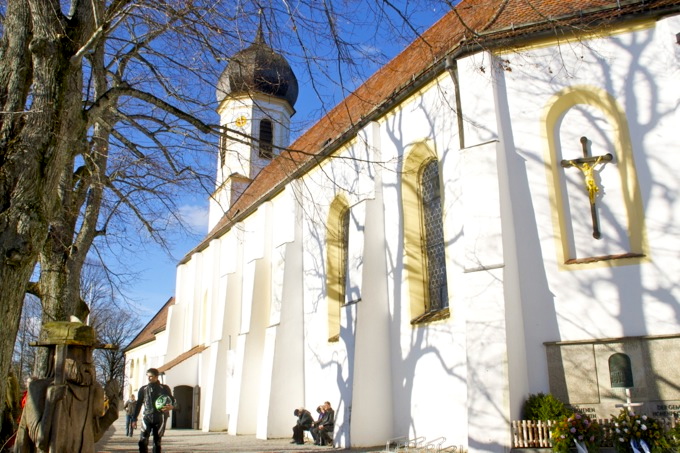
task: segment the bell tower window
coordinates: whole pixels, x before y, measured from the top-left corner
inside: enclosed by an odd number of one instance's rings
[[[259,158],[272,159],[273,157],[273,126],[271,121],[267,119],[260,120],[259,135]]]

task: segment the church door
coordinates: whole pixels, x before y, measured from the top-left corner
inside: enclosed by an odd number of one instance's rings
[[[178,408],[173,411],[172,428],[181,429],[192,429],[193,396],[194,391],[192,387],[190,386],[181,385],[174,388],[174,394]]]

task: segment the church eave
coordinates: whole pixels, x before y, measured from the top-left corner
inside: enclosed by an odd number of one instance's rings
[[[290,103],[287,99],[269,94],[258,92],[244,92],[242,93],[238,93],[227,95],[220,101],[216,111],[219,113],[225,109],[228,103],[245,99],[253,101],[256,105],[259,99],[260,100],[271,103],[275,103],[279,104],[290,111],[290,116],[293,116],[296,112],[295,108]]]
[[[553,37],[562,32],[574,32],[573,25],[588,19],[589,30],[604,23],[619,23],[635,19],[656,18],[680,12],[680,0],[663,0],[657,1],[641,0],[619,1],[621,7],[615,7],[616,2],[609,6],[583,9],[537,21],[514,25],[503,25],[497,28],[488,28],[488,24],[472,38],[466,37],[470,30],[458,32],[453,30],[452,36],[459,35],[460,39],[451,47],[434,58],[417,73],[412,74],[409,81],[397,87],[378,104],[373,109],[358,113],[358,118],[349,118],[349,127],[322,146],[329,138],[325,137],[319,141],[302,146],[310,154],[282,178],[274,181],[269,189],[264,188],[249,201],[240,203],[236,202],[200,244],[185,255],[179,264],[187,263],[192,255],[205,249],[212,240],[223,235],[231,229],[233,225],[243,220],[255,211],[260,204],[273,198],[291,181],[326,159],[370,122],[378,118],[446,70],[453,61],[481,51],[507,47],[511,44],[517,47],[542,38]],[[304,141],[307,135],[316,132],[315,128],[338,109],[342,108],[354,94],[350,94],[325,116],[297,140],[290,148],[295,149],[295,145]],[[263,170],[248,188],[254,187],[267,173]],[[360,89],[381,76],[379,71],[364,84]],[[239,198],[250,195],[248,189]],[[314,153],[314,145],[319,146]],[[405,54],[406,50],[395,59]],[[454,21],[452,25],[460,25]]]
[[[548,17],[544,20],[515,24],[505,25],[499,28],[489,28],[478,32],[472,37],[466,37],[461,41],[460,46],[478,50],[499,48],[523,45],[526,41],[554,37],[558,35],[577,34],[586,34],[590,31],[600,29],[604,25],[611,25],[620,24],[632,21],[657,20],[666,16],[680,13],[680,0],[663,0],[657,1],[637,0],[615,2],[606,6],[578,10],[571,13],[552,17]],[[573,28],[577,23],[579,28]]]
[[[175,297],[170,297],[163,306],[135,337],[122,351],[126,353],[141,346],[149,343],[155,341],[156,335],[166,329],[167,316],[169,308],[175,301]]]
[[[192,357],[195,355],[200,353],[207,349],[207,345],[201,344],[193,347],[187,351],[179,355],[173,359],[163,364],[163,365],[157,368],[160,373],[164,373],[170,369]]]
[[[188,252],[179,264],[183,264],[189,261],[192,255],[206,249],[211,241],[225,234],[237,223],[248,217],[263,203],[270,200],[283,191],[286,185],[329,157],[346,143],[356,136],[357,132],[392,108],[396,105],[431,81],[445,69],[449,60],[462,57],[461,52],[454,52],[449,58],[440,60],[418,76],[414,76],[411,82],[398,89],[380,105],[366,115],[362,117],[350,128],[340,135],[334,138],[316,153],[299,166],[285,178],[248,205],[246,209],[241,210],[236,205],[226,213],[223,218],[198,246]],[[254,181],[258,180],[265,172],[266,167]]]
[[[680,338],[680,334],[664,334],[660,335],[647,335],[635,336],[617,337],[607,338],[587,339],[577,340],[551,341],[543,342],[543,345],[549,346],[552,345],[571,345],[594,344],[620,343],[625,341],[646,340],[673,339]]]

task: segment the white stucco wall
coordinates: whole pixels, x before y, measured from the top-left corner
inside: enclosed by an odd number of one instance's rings
[[[611,37],[585,38],[494,55],[484,52],[457,61],[462,106],[457,106],[452,78],[446,73],[349,140],[335,157],[293,182],[253,214],[178,268],[177,301],[168,320],[167,361],[198,344],[209,346],[193,366],[177,366],[167,374],[174,383],[198,382],[202,388],[202,429],[270,437],[287,437],[294,422],[293,409],[302,405],[311,410],[328,399],[336,410],[336,446],[375,446],[397,436],[445,438],[444,445],[462,445],[470,451],[506,451],[510,441],[509,421],[518,418],[526,395],[549,390],[544,342],[674,333],[680,330],[677,314],[680,237],[677,226],[680,160],[671,158],[677,146],[679,53],[675,38],[680,22],[675,16],[657,24],[621,30]],[[544,112],[555,96],[574,85],[609,94],[627,115],[644,214],[649,256],[643,264],[600,263],[570,267],[559,261],[554,194],[548,175]],[[439,158],[442,183],[450,318],[412,327],[408,286],[405,274],[401,174],[405,157],[415,144],[427,144]],[[341,193],[352,210],[349,247],[351,302],[342,308],[340,341],[329,343],[326,289],[326,224],[331,203]],[[593,153],[600,154],[612,132],[595,110],[587,108],[565,117],[560,133],[565,157],[580,152],[578,138],[585,134],[593,139]],[[575,241],[576,253],[615,254],[624,244],[606,238],[598,242]],[[588,234],[590,215],[576,210],[570,212],[575,236]],[[600,180],[611,199],[620,192],[610,164]],[[602,221],[603,232],[621,223],[622,211],[614,211]],[[566,187],[579,189],[579,171],[565,168]],[[463,114],[463,137],[458,136],[457,110]],[[390,414],[376,423],[376,412]]]
[[[508,115],[514,143],[505,143],[506,152],[516,154],[526,164],[526,181],[517,182],[527,186],[510,191],[524,196],[529,190],[532,203],[515,217],[519,229],[529,233],[520,238],[530,248],[541,246],[536,255],[533,275],[527,272],[522,278],[545,281],[547,297],[541,301],[525,297],[530,304],[542,304],[552,308],[538,308],[536,322],[528,326],[535,345],[550,341],[677,333],[678,326],[671,301],[678,299],[679,289],[668,276],[677,274],[679,263],[667,253],[680,245],[673,219],[677,209],[666,195],[678,192],[678,179],[668,177],[679,169],[677,160],[664,158],[665,152],[677,148],[670,125],[678,123],[677,99],[680,93],[676,82],[665,76],[678,71],[677,46],[674,42],[678,20],[676,16],[648,28],[628,30],[611,37],[563,43],[558,62],[555,49],[539,48],[517,55],[507,54],[512,70],[502,72],[505,94],[511,100]],[[548,185],[544,161],[545,145],[540,132],[543,110],[553,94],[570,86],[582,86],[607,92],[627,115],[637,174],[646,219],[645,228],[650,247],[649,262],[641,265],[616,266],[617,262],[565,270],[558,265],[554,234],[553,212],[548,195],[552,189]],[[570,140],[574,149],[562,150],[566,156],[580,153],[579,137],[584,134],[594,138],[592,154],[608,153],[606,129],[595,130],[580,120],[573,123]],[[617,182],[607,177],[616,173],[616,160],[601,171],[601,185],[606,194],[601,203],[616,205]],[[617,253],[620,244],[608,244],[606,236],[600,241],[582,239],[580,246],[593,249],[595,254]],[[590,228],[590,214],[586,212],[572,212],[573,220]],[[533,350],[536,364],[544,361],[539,350]],[[603,213],[603,230],[612,226]],[[569,175],[581,176],[575,168]],[[598,111],[588,110],[589,115],[596,116]]]
[[[677,170],[677,161],[660,158],[659,149],[674,149],[671,124],[678,124],[678,86],[666,76],[678,72],[677,45],[675,41],[678,19],[674,17],[646,27],[623,30],[611,37],[561,43],[560,48],[540,47],[520,53],[510,53],[500,56],[512,70],[495,71],[501,130],[501,143],[505,169],[500,176],[507,190],[502,190],[502,208],[508,248],[506,275],[512,277],[506,284],[507,307],[515,306],[523,316],[516,324],[523,332],[525,351],[516,351],[517,358],[526,357],[530,393],[548,391],[546,362],[543,342],[678,333],[677,313],[678,287],[669,276],[677,274],[678,261],[669,257],[669,250],[678,250],[677,230],[672,221],[678,208],[669,201],[668,194],[678,192],[677,178],[668,177]],[[573,86],[602,91],[614,98],[620,109],[626,113],[644,211],[646,236],[649,241],[649,263],[622,265],[614,260],[570,268],[560,265],[556,248],[555,207],[551,205],[549,180],[546,176],[546,144],[542,132],[544,108],[556,93]],[[610,152],[611,129],[596,109],[582,108],[589,116],[574,120],[568,116],[563,121],[564,143],[572,143],[572,148],[563,150],[565,156],[580,157],[579,138],[584,135],[594,139],[592,154]],[[615,243],[590,238],[591,221],[589,212],[571,212],[572,219],[584,232],[576,245],[586,254],[602,255],[620,253],[622,231],[611,232],[616,224],[609,219],[617,216],[614,205],[601,214],[602,229],[615,238]],[[606,195],[600,202],[616,204],[621,185],[610,175],[616,174],[616,156],[614,163],[600,172],[599,182]],[[581,189],[583,175],[571,168],[574,188]],[[519,406],[526,394],[520,395],[512,409],[514,418],[519,415]],[[594,128],[586,120],[596,118],[598,127]]]

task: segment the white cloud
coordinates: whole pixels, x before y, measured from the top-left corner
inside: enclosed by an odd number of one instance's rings
[[[180,206],[180,210],[179,215],[189,228],[196,234],[203,234],[207,233],[208,219],[208,205],[196,205],[187,204]]]

